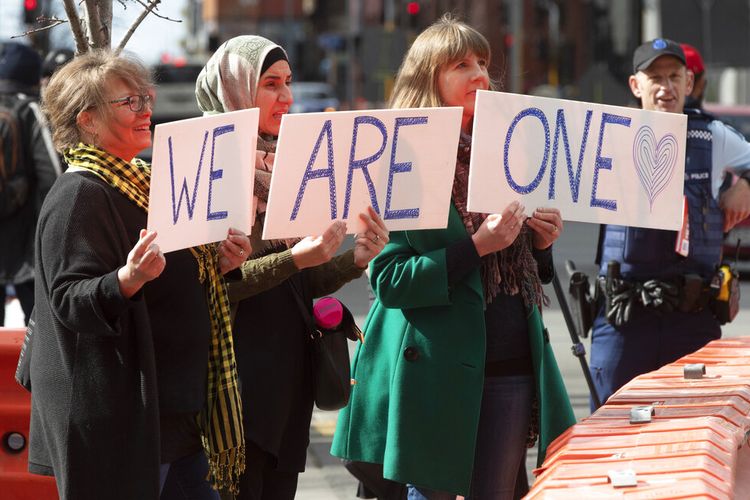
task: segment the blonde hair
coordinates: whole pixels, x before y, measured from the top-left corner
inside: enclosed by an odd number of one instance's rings
[[[108,83],[114,79],[119,79],[136,92],[143,94],[153,91],[153,85],[149,72],[140,61],[131,56],[116,55],[109,51],[100,49],[78,56],[54,73],[42,96],[42,107],[49,120],[53,133],[53,141],[57,150],[61,152],[76,145],[82,141],[82,131],[77,122],[78,115],[84,110],[95,109],[107,121],[112,115],[113,111],[108,101],[107,90]]]
[[[397,74],[389,104],[390,108],[413,108],[442,106],[438,88],[438,73],[444,66],[472,53],[490,63],[491,53],[489,43],[483,35],[468,25],[454,18],[450,14],[446,14],[426,29],[417,37],[408,51]]]

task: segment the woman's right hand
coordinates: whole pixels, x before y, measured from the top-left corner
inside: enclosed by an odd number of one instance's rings
[[[525,208],[519,201],[512,201],[505,209],[502,214],[490,214],[485,220],[478,230],[472,236],[473,242],[480,257],[496,252],[508,247],[514,242],[521,230],[526,217],[524,212]]]
[[[342,221],[334,221],[329,227],[321,236],[313,237],[309,236],[301,240],[293,246],[291,251],[296,267],[301,270],[306,268],[313,267],[326,263],[333,257],[343,241],[346,234],[346,223]]]
[[[143,285],[159,276],[163,271],[166,265],[166,261],[158,246],[153,242],[157,234],[155,231],[148,232],[144,229],[141,229],[138,241],[128,254],[126,264],[118,270],[118,277],[121,293],[125,298],[129,298],[136,294]]]

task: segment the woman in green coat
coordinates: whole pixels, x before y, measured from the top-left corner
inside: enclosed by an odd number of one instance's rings
[[[331,454],[351,460],[382,464],[385,478],[408,484],[410,499],[454,498],[457,493],[480,499],[512,498],[519,467],[523,467],[524,450],[541,416],[545,443],[575,421],[548,344],[544,341],[539,309],[544,299],[541,283],[553,277],[551,246],[562,230],[562,220],[557,209],[538,208],[528,218],[521,203],[513,200],[501,214],[469,213],[466,207],[471,137],[476,90],[489,88],[490,48],[484,36],[465,24],[446,16],[424,31],[410,48],[396,78],[391,107],[460,106],[464,109],[448,227],[441,230],[393,232],[389,243],[371,263],[370,278],[376,299],[365,326],[365,341],[356,352],[352,366],[353,387],[350,403],[340,414]],[[559,417],[547,433],[551,406]],[[550,404],[550,388],[557,398]]]

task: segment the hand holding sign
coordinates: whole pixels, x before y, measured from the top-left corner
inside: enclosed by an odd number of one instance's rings
[[[526,224],[534,231],[533,240],[533,244],[534,248],[541,250],[545,249],[551,246],[560,235],[563,228],[562,218],[559,210],[555,208],[549,208],[541,207],[534,211],[533,215],[526,220]]]
[[[245,261],[252,251],[249,238],[241,231],[235,228],[229,228],[227,238],[219,244],[218,249],[220,256],[219,261],[221,273],[224,274],[237,268]]]
[[[389,240],[389,232],[386,227],[384,222],[371,206],[369,206],[366,213],[359,214],[360,219],[365,223],[366,231],[355,234],[354,263],[359,267],[364,269],[375,256],[382,250]]]
[[[512,201],[505,209],[502,214],[490,214],[485,220],[480,227],[472,236],[475,246],[480,257],[496,252],[508,247],[514,242],[521,230],[523,223],[526,218],[524,211],[525,207],[518,201]]]
[[[153,243],[157,233],[155,232],[148,232],[144,229],[141,229],[138,242],[128,254],[125,266],[118,270],[118,279],[122,295],[127,298],[132,297],[143,285],[159,276],[163,271],[167,261],[157,245]]]
[[[299,241],[292,249],[292,256],[297,267],[300,270],[329,262],[340,246],[346,234],[346,223],[342,221],[334,221],[322,235],[315,237],[309,236]]]

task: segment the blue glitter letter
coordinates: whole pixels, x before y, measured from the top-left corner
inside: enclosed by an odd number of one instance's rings
[[[371,116],[357,116],[354,121],[346,188],[343,215],[344,220],[348,218],[353,173],[354,169],[361,169],[367,186],[371,201],[372,206],[377,213],[380,214],[374,185],[369,174],[367,166],[379,159],[384,151],[387,140],[387,131],[383,122],[376,118]],[[379,130],[382,135],[383,140],[379,150],[371,156],[363,159],[358,160],[354,160],[359,126],[360,123],[373,125]]]
[[[605,127],[607,123],[622,125],[629,127],[632,120],[628,117],[620,116],[607,113],[603,113],[598,142],[592,189],[590,206],[594,207],[598,207],[613,211],[617,211],[617,204],[615,200],[611,200],[605,199],[601,200],[596,197],[599,169],[611,170],[612,166],[611,158],[601,156],[601,151],[603,142]]]
[[[336,219],[337,214],[336,197],[335,174],[333,158],[332,127],[331,120],[326,120],[317,140],[307,166],[303,175],[302,183],[298,192],[291,216],[290,221],[295,220],[298,214],[299,209],[307,184],[309,180],[324,177],[328,177],[329,181],[329,189],[331,220]],[[328,152],[327,158],[328,162],[328,168],[315,170],[312,169],[322,142],[324,133],[326,135]]]
[[[580,178],[585,150],[588,138],[590,124],[593,111],[589,109],[586,113],[585,123],[582,137],[577,169],[574,176],[564,113],[563,109],[559,109],[557,113],[557,118],[550,170],[550,182],[548,199],[554,199],[555,195],[555,188],[557,156],[560,132],[562,135],[567,167],[569,178],[570,189],[573,202],[577,203],[579,194]]]
[[[429,119],[425,116],[420,117],[396,118],[395,123],[393,140],[389,171],[386,201],[383,219],[396,219],[419,218],[419,208],[391,210],[390,207],[394,174],[411,171],[412,167],[411,162],[395,163],[395,157],[397,148],[398,134],[399,128],[402,126],[426,124]]]
[[[195,179],[192,198],[189,197],[186,179],[183,179],[183,183],[180,192],[179,200],[175,203],[175,185],[172,140],[171,135],[168,139],[170,170],[171,186],[173,217],[173,225],[176,225],[179,217],[180,207],[184,194],[188,215],[188,220],[192,220],[196,199],[198,186],[208,135],[208,131],[206,131],[204,137],[202,148]]]
[[[528,194],[535,190],[542,178],[546,169],[550,146],[550,134],[548,122],[543,112],[537,108],[527,108],[522,111],[515,117],[510,126],[507,133],[504,148],[504,167],[506,179],[509,186],[515,191],[521,194]],[[518,122],[526,116],[534,116],[540,121],[544,129],[545,137],[545,145],[544,156],[538,173],[535,179],[527,186],[520,186],[512,179],[508,160],[510,144],[513,132]]]
[[[214,170],[214,159],[216,138],[226,133],[233,132],[235,128],[233,124],[215,128],[213,132],[210,169],[209,178],[209,184],[207,210],[207,220],[218,220],[227,218],[228,211],[211,212],[212,194],[212,184],[214,180],[219,179],[223,177],[223,169]]]

